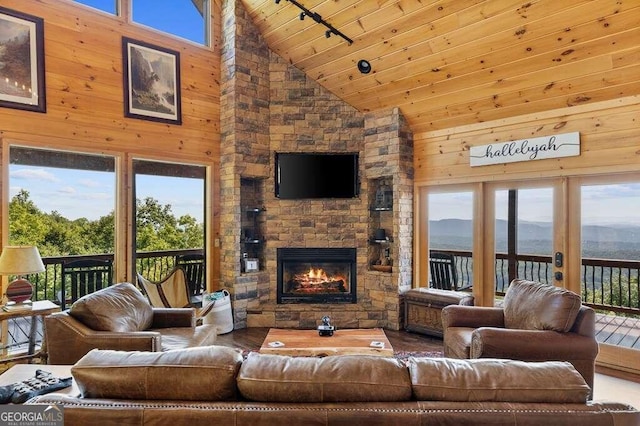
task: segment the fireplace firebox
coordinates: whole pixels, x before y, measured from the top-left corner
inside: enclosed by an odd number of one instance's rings
[[[356,258],[356,248],[278,248],[277,253],[277,304],[296,303],[357,303]]]

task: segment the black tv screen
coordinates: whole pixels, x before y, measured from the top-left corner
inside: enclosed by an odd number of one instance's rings
[[[358,153],[275,153],[275,196],[281,199],[346,198],[354,198],[358,196]]]

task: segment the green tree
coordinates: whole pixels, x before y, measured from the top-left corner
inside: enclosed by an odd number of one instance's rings
[[[136,200],[136,250],[141,251],[172,250],[202,247],[203,226],[196,221],[192,216],[186,215],[176,219],[172,211],[171,205],[162,205],[155,199],[148,197],[143,200]]]
[[[114,211],[93,221],[85,218],[71,220],[66,218],[56,211],[46,213],[40,210],[30,198],[28,191],[22,190],[11,199],[9,206],[9,215],[10,245],[37,245],[42,256],[55,256],[114,253]],[[186,215],[176,218],[172,211],[171,205],[162,205],[155,199],[149,197],[142,201],[137,200],[137,251],[171,250],[203,247],[204,228],[193,216]]]

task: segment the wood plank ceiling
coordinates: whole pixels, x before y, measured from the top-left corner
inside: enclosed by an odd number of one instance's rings
[[[241,0],[270,48],[328,89],[361,111],[369,111],[399,107],[415,132],[426,132],[569,106],[640,94],[640,0],[343,0],[297,0],[305,7],[315,13],[353,40],[351,46],[337,35],[326,39],[325,27],[308,18],[300,20],[300,9],[287,0]],[[360,59],[367,59],[372,64],[372,73],[362,75],[355,66]]]

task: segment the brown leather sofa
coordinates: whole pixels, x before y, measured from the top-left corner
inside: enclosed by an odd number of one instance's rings
[[[502,307],[480,307],[449,305],[442,310],[442,318],[444,334],[444,356],[461,359],[488,358],[500,358],[527,361],[538,361],[557,360],[570,362],[583,377],[589,386],[593,389],[596,356],[598,352],[598,344],[595,338],[595,313],[591,308],[582,305],[580,296],[570,291],[553,286],[525,280],[515,279],[510,285],[505,295]]]
[[[213,325],[196,325],[196,311],[192,308],[153,308],[143,294],[136,287],[129,283],[119,283],[87,295],[77,300],[68,311],[56,313],[45,317],[44,328],[48,364],[72,365],[93,348],[135,351],[160,351],[210,345],[215,342],[217,328]]]
[[[370,356],[293,357],[253,353],[245,361],[237,350],[225,347],[212,346],[164,352],[133,352],[92,350],[70,369],[81,395],[48,394],[34,398],[26,403],[64,406],[64,426],[95,424],[108,425],[237,425],[403,425],[535,425],[640,425],[640,411],[622,403],[587,401],[589,388],[580,374],[567,362],[526,363],[521,361],[488,359],[460,360],[441,358],[412,358],[405,364],[393,358]]]

